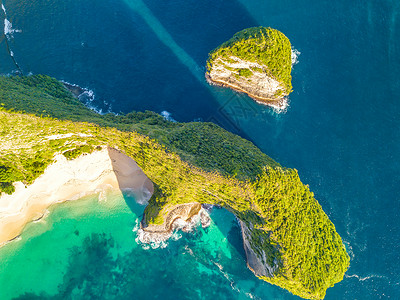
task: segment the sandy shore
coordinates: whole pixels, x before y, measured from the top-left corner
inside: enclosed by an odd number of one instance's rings
[[[39,219],[46,213],[46,209],[53,204],[78,199],[89,195],[98,194],[100,200],[104,198],[105,193],[111,190],[132,190],[139,200],[143,202],[149,199],[153,192],[153,185],[134,160],[115,149],[104,149],[80,157],[74,160],[68,160],[62,155],[57,156],[55,162],[46,169],[44,174],[35,180],[33,184],[26,186],[22,182],[16,183],[16,191],[11,195],[3,194],[0,198],[0,247],[20,234],[27,223]]]

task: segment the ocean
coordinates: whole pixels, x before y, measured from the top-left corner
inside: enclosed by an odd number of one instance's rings
[[[309,186],[342,237],[351,258],[350,266],[343,281],[328,289],[326,299],[400,299],[400,103],[400,2],[395,0],[334,1],[252,0],[176,0],[166,1],[144,0],[69,0],[61,1],[29,0],[3,0],[0,12],[0,24],[4,24],[5,34],[0,37],[0,74],[46,74],[88,89],[87,104],[101,112],[122,112],[151,110],[168,115],[178,121],[211,121],[250,140],[264,152],[286,167],[296,168],[303,182]],[[0,249],[0,299],[296,299],[300,298],[257,279],[246,267],[239,228],[233,216],[217,208],[211,212],[212,224],[208,229],[197,228],[191,233],[178,233],[166,244],[149,247],[137,241],[135,229],[144,209],[130,198],[110,195],[104,203],[93,197],[53,207],[47,219],[28,225],[20,239]],[[287,110],[279,113],[231,90],[208,85],[204,79],[205,63],[209,52],[241,29],[260,25],[276,28],[285,34],[299,54],[293,69],[293,90]]]

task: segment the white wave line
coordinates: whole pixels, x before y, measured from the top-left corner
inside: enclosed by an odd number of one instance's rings
[[[388,279],[388,277],[380,275],[374,275],[374,274],[363,277],[356,274],[350,275],[345,274],[345,277],[348,278],[356,278],[360,281],[363,281],[374,278],[387,279]]]
[[[301,52],[296,49],[292,47],[291,50],[291,59],[292,67],[297,64],[298,64],[299,61],[298,58],[301,53]]]
[[[13,38],[13,33],[20,33],[23,31],[18,29],[13,29],[12,24],[9,20],[8,21],[6,9],[3,3],[1,5],[4,12],[5,17],[4,20],[4,33],[8,40],[11,40],[9,39]]]

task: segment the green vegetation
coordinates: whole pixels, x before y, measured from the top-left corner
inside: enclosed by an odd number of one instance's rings
[[[256,197],[256,202],[261,212],[264,223],[255,232],[263,231],[272,232],[269,238],[269,245],[279,245],[279,252],[281,268],[272,278],[262,277],[267,281],[285,288],[304,298],[323,299],[326,289],[330,287],[329,283],[340,281],[349,264],[349,257],[345,255],[336,255],[344,250],[340,237],[336,232],[334,226],[326,215],[308,187],[302,184],[296,170],[290,169],[274,169],[268,167],[260,178],[254,185]],[[263,244],[259,243],[255,248],[264,249]],[[271,254],[275,254],[277,247],[273,247]],[[253,238],[252,241],[260,241]]]
[[[272,77],[283,85],[285,94],[289,94],[292,90],[291,77],[291,45],[289,40],[284,34],[277,30],[267,27],[252,27],[241,31],[237,33],[229,40],[214,50],[209,54],[209,58],[207,62],[207,69],[209,73],[217,59],[221,59],[229,63],[234,63],[233,57],[237,57],[243,60],[259,64],[266,67],[264,70],[256,67],[257,71],[266,72],[268,76]],[[252,75],[251,71],[244,72],[243,69],[237,69],[237,73],[241,76],[248,77]]]
[[[251,77],[253,73],[252,72],[251,70],[247,69],[239,69],[238,73],[239,73],[240,76],[243,76],[247,78]]]
[[[27,184],[32,183],[54,159],[56,154],[62,154],[68,158],[74,158],[81,154],[97,150],[105,146],[117,148],[134,159],[155,185],[155,191],[145,211],[145,221],[150,224],[161,224],[168,212],[178,204],[197,202],[220,205],[233,213],[251,229],[250,243],[254,251],[260,255],[265,252],[265,263],[279,265],[272,278],[261,278],[282,287],[301,297],[312,299],[320,299],[324,297],[326,289],[342,279],[349,264],[349,259],[340,237],[308,187],[301,183],[296,170],[283,168],[249,142],[210,123],[172,123],[151,112],[139,113],[135,112],[118,116],[110,114],[102,116],[90,111],[70,95],[60,83],[46,76],[0,77],[0,101],[3,107],[0,111],[0,187],[2,192],[13,193],[13,182],[22,181]]]
[[[44,75],[36,75],[25,77],[0,77],[0,104],[4,109],[33,114],[37,116],[92,123],[102,126],[113,127],[123,131],[134,131],[146,135],[180,155],[182,159],[196,166],[209,171],[218,171],[223,174],[234,176],[243,179],[251,179],[261,172],[264,165],[279,165],[269,157],[260,151],[254,144],[211,123],[182,123],[166,121],[162,116],[150,111],[116,115],[112,114],[100,115],[84,106],[78,99],[74,98],[68,90],[59,81]],[[219,151],[224,148],[224,152]]]
[[[86,144],[82,145],[81,145],[73,149],[63,152],[63,154],[67,159],[71,160],[76,158],[85,153],[92,153],[95,149],[93,146]],[[97,150],[101,150],[102,149],[99,145],[97,148]]]

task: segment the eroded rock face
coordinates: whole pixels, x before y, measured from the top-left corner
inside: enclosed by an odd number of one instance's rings
[[[200,203],[189,203],[185,204],[176,205],[165,217],[163,224],[157,225],[151,224],[149,225],[142,221],[141,226],[138,233],[139,239],[142,243],[157,243],[165,241],[169,239],[174,231],[179,229],[183,231],[191,231],[194,226],[201,224],[202,227],[208,227],[210,223],[210,218],[206,210],[202,207]]]
[[[258,255],[253,249],[249,241],[250,237],[250,230],[245,223],[239,220],[241,228],[244,248],[245,250],[247,260],[247,264],[249,268],[256,276],[261,277],[261,276],[272,277],[274,273],[278,267],[277,264],[271,266],[267,264],[265,259],[266,253],[261,249],[260,249],[262,256]]]
[[[235,34],[232,38],[221,45],[210,53],[207,63],[207,70],[206,77],[209,83],[229,87],[237,91],[245,93],[256,101],[273,107],[279,109],[283,109],[287,107],[287,97],[292,90],[291,79],[292,55],[290,40],[282,33],[275,29],[260,26],[245,29]]]
[[[219,85],[226,86],[239,91],[244,92],[256,100],[273,104],[278,105],[285,96],[287,96],[281,83],[270,76],[267,75],[268,70],[267,66],[244,60],[238,57],[230,56],[229,59],[219,58],[213,61],[212,66],[207,75],[208,82]]]

